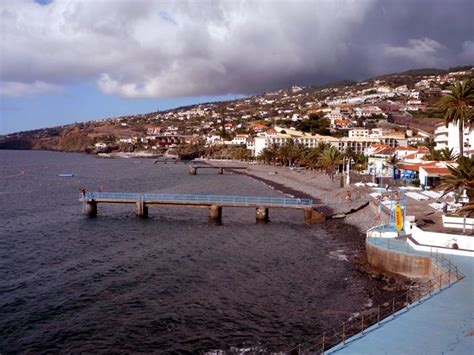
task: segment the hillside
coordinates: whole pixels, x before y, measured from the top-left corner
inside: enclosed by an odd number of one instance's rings
[[[300,87],[296,86],[237,100],[213,103],[205,103],[158,112],[113,118],[21,132],[0,136],[0,149],[38,149],[74,152],[96,152],[99,146],[104,151],[162,150],[163,147],[151,142],[150,136],[156,137],[156,132],[150,134],[149,127],[159,127],[159,134],[180,137],[177,141],[189,143],[208,140],[212,136],[218,135],[223,139],[231,139],[239,134],[255,135],[256,124],[271,126],[276,121],[285,123],[289,128],[301,121],[323,117],[327,120],[345,105],[351,106],[347,118],[351,122],[349,127],[376,125],[381,121],[387,120],[398,125],[433,133],[435,124],[440,122],[440,114],[437,110],[436,103],[442,93],[454,80],[474,77],[474,72],[471,66],[454,68],[448,70],[432,69],[419,69],[376,77],[361,82],[339,81],[320,86]],[[380,105],[382,115],[355,117],[354,110],[365,110],[371,106]],[[343,128],[330,126],[330,132],[336,136],[346,136],[348,127]],[[312,123],[305,126],[314,128]]]

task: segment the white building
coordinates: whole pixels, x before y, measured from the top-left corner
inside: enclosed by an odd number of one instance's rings
[[[369,137],[369,129],[356,127],[348,131],[348,134],[349,138],[358,137]]]
[[[434,135],[435,149],[440,150],[446,148],[453,149],[453,154],[459,154],[460,151],[459,146],[459,125],[451,123],[446,127],[445,123],[441,123],[436,126]],[[463,136],[464,151],[466,151],[474,149],[474,130],[472,126],[468,125],[464,127]]]
[[[230,144],[235,145],[246,145],[249,136],[246,134],[237,134],[232,140],[230,143]]]
[[[363,107],[359,107],[354,109],[356,117],[370,117],[374,115],[382,115],[386,116],[381,108],[377,106],[367,106]]]
[[[386,144],[390,147],[406,146],[406,139],[404,138],[385,136],[375,138],[365,137],[348,137],[338,138],[330,136],[314,135],[306,134],[302,132],[294,130],[288,130],[287,133],[280,133],[269,136],[267,135],[255,137],[255,148],[254,152],[255,156],[259,156],[263,149],[270,147],[273,145],[280,146],[289,140],[293,140],[297,143],[301,144],[308,148],[316,148],[319,143],[328,143],[342,152],[349,148],[354,152],[364,154],[372,144]],[[278,132],[279,127],[276,127]]]

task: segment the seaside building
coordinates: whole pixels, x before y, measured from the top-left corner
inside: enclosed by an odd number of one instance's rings
[[[370,130],[365,128],[357,127],[355,127],[348,131],[348,134],[349,138],[362,137],[369,137],[369,134]]]
[[[328,143],[339,150],[340,152],[344,152],[346,149],[350,149],[357,153],[366,154],[367,149],[374,144],[385,144],[389,147],[407,147],[407,140],[402,133],[398,135],[396,131],[389,134],[372,137],[345,137],[339,138],[315,134],[313,135],[300,131],[289,129],[284,129],[277,126],[273,129],[278,133],[269,135],[266,134],[255,137],[255,149],[254,153],[257,157],[264,149],[274,145],[280,146],[289,140],[293,140],[297,143],[301,144],[308,148],[313,148],[317,147],[319,143]]]
[[[443,176],[451,175],[447,167],[448,166],[456,167],[457,165],[456,161],[440,162],[435,161],[412,163],[407,161],[397,165],[395,175],[395,179],[398,179],[409,182],[417,181],[423,189],[427,189],[435,187],[439,185]]]
[[[460,151],[459,146],[459,124],[450,123],[447,128],[444,122],[436,125],[436,128],[434,134],[435,149],[440,150],[446,148],[453,149],[453,154],[459,154]],[[466,151],[474,149],[474,128],[469,125],[465,125],[463,133],[463,137],[464,151]]]

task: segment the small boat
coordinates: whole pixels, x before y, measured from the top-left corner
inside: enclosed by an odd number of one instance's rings
[[[75,175],[71,173],[59,173],[58,176],[61,177],[72,177]]]

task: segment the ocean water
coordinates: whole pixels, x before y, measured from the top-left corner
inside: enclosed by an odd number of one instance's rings
[[[189,175],[185,164],[154,164],[152,159],[97,159],[89,155],[35,151],[0,151],[0,353],[35,352],[131,352],[196,353],[219,349],[229,352],[248,347],[254,347],[268,351],[285,351],[301,341],[311,338],[357,311],[367,302],[367,280],[355,271],[350,259],[355,252],[350,235],[335,236],[323,225],[303,225],[303,211],[270,210],[270,224],[256,223],[254,209],[223,208],[223,225],[208,223],[208,209],[166,208],[150,208],[150,219],[135,219],[133,206],[99,205],[98,218],[89,220],[81,211],[78,188],[109,191],[276,196],[283,194],[245,175],[231,174],[219,175],[213,170],[199,172],[196,176]],[[57,177],[60,172],[72,172],[74,177]]]

